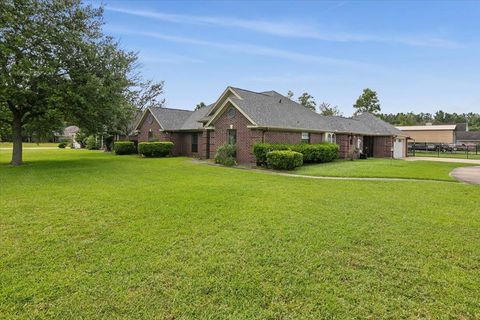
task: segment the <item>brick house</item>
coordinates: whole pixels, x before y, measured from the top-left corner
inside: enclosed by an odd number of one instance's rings
[[[370,114],[363,114],[350,118],[320,115],[304,107],[275,91],[255,92],[228,86],[215,103],[195,111],[165,108],[150,108],[145,111],[136,127],[138,141],[172,141],[174,145],[173,155],[196,157],[203,159],[213,158],[217,147],[228,143],[235,144],[237,148],[236,158],[238,163],[256,163],[252,150],[254,144],[259,142],[272,143],[318,143],[327,141],[338,144],[340,148],[340,158],[346,159],[358,157],[361,151],[372,157],[403,158],[406,154],[406,135],[389,124]]]

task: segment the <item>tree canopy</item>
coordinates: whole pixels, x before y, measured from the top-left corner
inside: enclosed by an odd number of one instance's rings
[[[436,125],[449,124],[468,123],[470,130],[480,130],[480,114],[476,113],[463,113],[459,114],[455,113],[450,113],[439,110],[435,114],[427,113],[413,113],[415,112],[382,114],[379,115],[383,120],[391,124],[399,126],[418,125],[424,125],[427,123],[431,123]]]
[[[378,113],[382,110],[381,109],[378,97],[376,92],[368,88],[364,89],[362,94],[357,100],[353,106],[356,109],[355,114],[366,112],[372,113],[374,114]]]
[[[201,102],[197,104],[195,108],[195,110],[198,110],[207,106],[206,105],[204,102]]]
[[[328,116],[341,116],[343,115],[338,106],[333,106],[326,102],[322,102],[319,106],[319,112],[321,115]]]
[[[133,107],[129,100],[129,88],[136,84],[137,79],[133,72],[137,57],[135,53],[122,50],[117,42],[102,33],[103,9],[84,4],[81,0],[5,0],[0,2],[0,84],[0,121],[11,126],[13,142],[12,165],[22,164],[22,135],[28,127],[50,129],[64,122],[74,123],[90,132],[102,132],[106,130],[112,130],[129,121],[133,113]]]
[[[306,92],[304,92],[298,99],[299,104],[300,104],[306,108],[311,110],[314,111],[316,110],[316,103],[313,96]]]

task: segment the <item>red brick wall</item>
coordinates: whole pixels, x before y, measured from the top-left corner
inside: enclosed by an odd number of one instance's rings
[[[217,148],[227,143],[227,129],[233,129],[237,130],[236,134],[237,142],[237,154],[236,158],[238,163],[255,163],[255,159],[252,151],[253,143],[261,142],[262,136],[262,132],[259,130],[253,130],[246,127],[253,124],[244,116],[243,116],[239,110],[236,110],[235,117],[231,119],[228,118],[226,112],[223,112],[214,124],[215,132],[211,134],[211,143],[215,145],[211,147],[211,155],[213,157]],[[228,106],[225,110],[229,110]]]
[[[297,144],[302,142],[301,138],[303,133],[298,132],[274,131],[264,131],[264,143],[286,143]],[[317,143],[322,143],[324,134],[320,133],[310,133],[310,143],[314,144]]]
[[[174,143],[172,154],[176,156],[197,156],[197,153],[191,153],[191,132],[170,132],[160,131],[161,128],[157,121],[153,121],[151,125],[145,120],[141,125],[139,129],[138,142],[148,142],[148,133],[151,131],[153,134],[155,141],[170,141]],[[198,132],[199,137],[198,142],[198,150],[200,153],[202,146],[202,132]]]
[[[359,151],[363,149],[363,136],[350,135],[346,134],[336,134],[336,142],[340,149],[339,152],[339,159],[350,159],[359,157],[359,152],[355,152],[356,150]],[[360,140],[360,148],[358,148],[358,143]]]
[[[324,134],[322,133],[311,133],[310,136],[310,143],[315,144],[320,143],[324,141]]]
[[[164,137],[164,136],[160,131],[161,128],[157,121],[154,120],[150,125],[147,120],[142,122],[140,128],[139,126],[138,142],[147,142],[148,140],[148,134],[151,130],[155,139],[159,141],[163,141]],[[149,116],[147,115],[143,118],[145,119]],[[146,112],[149,113],[149,111]]]
[[[392,157],[393,140],[393,136],[383,136],[379,137],[374,137],[374,146],[373,151],[374,157],[383,158],[388,158]]]

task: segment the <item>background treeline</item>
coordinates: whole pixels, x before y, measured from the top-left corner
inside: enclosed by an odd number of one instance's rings
[[[424,125],[429,122],[435,125],[447,124],[468,123],[470,130],[480,130],[480,114],[476,113],[452,113],[444,112],[440,110],[434,114],[428,113],[418,113],[410,112],[406,113],[386,114],[382,113],[378,114],[383,120],[393,125],[399,126],[416,125]]]

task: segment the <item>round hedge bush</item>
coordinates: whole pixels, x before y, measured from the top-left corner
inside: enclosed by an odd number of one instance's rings
[[[235,145],[228,144],[224,144],[218,148],[216,153],[215,156],[215,163],[220,164],[227,166],[233,166],[237,164],[235,159],[236,147]]]
[[[67,147],[68,143],[66,142],[61,142],[58,144],[58,148],[62,148],[63,149]]]
[[[114,146],[113,148],[116,155],[123,155],[134,154],[137,152],[135,146],[134,142],[130,141],[116,141],[115,143],[114,141]]]
[[[267,166],[274,169],[281,170],[293,170],[294,168],[299,167],[303,165],[303,155],[298,152],[287,150],[278,150],[276,151],[271,151],[267,153]]]
[[[172,150],[174,145],[172,142],[167,141],[165,142],[143,142],[139,143],[138,148],[139,154],[143,155],[145,157],[165,157],[170,154]]]

